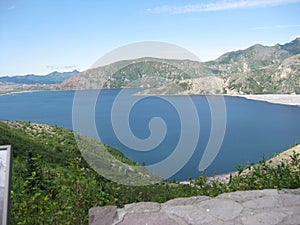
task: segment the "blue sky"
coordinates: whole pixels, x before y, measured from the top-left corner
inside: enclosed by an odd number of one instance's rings
[[[283,44],[300,36],[300,0],[215,0],[209,1],[181,0],[153,0],[149,1],[133,0],[0,0],[0,76],[23,74],[47,74],[54,70],[67,71],[74,69],[84,70],[89,68],[97,59],[113,49],[130,43],[142,41],[161,41],[178,45],[194,53],[203,61],[215,59],[227,51],[243,49],[257,43],[268,45]]]

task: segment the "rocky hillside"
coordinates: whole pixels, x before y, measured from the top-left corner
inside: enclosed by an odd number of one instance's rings
[[[138,87],[155,87],[167,82],[168,81],[172,81],[179,82],[193,78],[196,78],[206,76],[211,76],[215,73],[213,70],[198,62],[187,60],[173,60],[153,58],[139,58],[141,59],[119,61],[109,65],[88,70],[78,74],[65,81],[59,87],[59,89],[70,89],[74,90],[91,89],[107,88]],[[135,81],[139,83],[131,83]]]
[[[156,82],[161,79],[165,86],[170,82],[177,84],[180,88],[180,93],[189,94],[203,94],[207,93],[222,94],[260,94],[271,93],[300,94],[300,37],[291,42],[283,45],[265,46],[257,44],[246,49],[227,53],[221,56],[217,60],[202,63],[188,60],[170,60],[164,59],[144,58],[133,60],[120,61],[109,65],[88,70],[71,77],[58,86],[58,89],[82,89],[115,88],[128,87],[134,80],[140,80],[134,87],[148,87],[153,88],[153,84],[161,85],[161,82]],[[170,88],[164,88],[164,93],[168,92]],[[149,82],[148,77],[153,77]]]
[[[211,67],[217,69],[224,80],[224,92],[246,94],[275,93],[300,93],[300,72],[299,74],[300,66],[300,38],[298,38],[293,41],[284,45],[276,45],[271,47],[259,45],[255,45],[245,50],[227,53],[222,56],[215,61],[209,63]]]

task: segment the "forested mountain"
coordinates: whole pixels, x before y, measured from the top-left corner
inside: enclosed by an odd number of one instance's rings
[[[143,58],[116,62],[109,65],[95,68],[84,71],[68,79],[58,86],[58,89],[89,89],[130,87],[133,81],[139,80],[138,86],[144,88],[154,88],[153,84],[159,85],[164,82],[167,87],[169,82],[174,82],[182,88],[177,94],[253,94],[275,93],[300,94],[300,38],[297,38],[291,42],[283,45],[265,46],[257,44],[246,49],[227,53],[221,56],[217,60],[206,62],[198,62],[187,60],[174,60],[151,58]],[[168,93],[169,89],[165,88],[163,93],[158,94]],[[148,81],[150,76],[152,80]],[[157,82],[161,79],[164,81]]]

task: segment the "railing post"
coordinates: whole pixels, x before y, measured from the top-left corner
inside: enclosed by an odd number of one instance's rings
[[[12,149],[10,145],[6,145],[4,146],[0,146],[0,224],[4,225],[8,225],[9,223],[9,212],[10,192],[11,173],[12,157]]]

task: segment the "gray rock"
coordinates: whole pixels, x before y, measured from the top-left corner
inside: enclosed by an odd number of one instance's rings
[[[250,200],[252,200],[256,198],[260,198],[266,196],[278,196],[278,191],[273,189],[268,189],[264,190],[246,191],[238,191],[229,193],[225,193],[218,196],[216,198],[230,199],[240,203],[246,202]]]
[[[285,213],[276,212],[268,211],[263,211],[263,212],[256,214],[251,215],[244,217],[241,218],[242,224],[245,225],[277,225],[281,224],[282,220],[287,216]]]
[[[156,212],[160,210],[160,205],[159,203],[149,202],[140,202],[142,203],[137,203],[125,205],[125,209],[126,213],[134,213],[151,212]]]
[[[243,207],[238,203],[234,201],[225,199],[213,199],[204,204],[201,204],[201,207],[209,214],[223,221],[229,221],[234,219],[239,216],[243,209]]]
[[[300,221],[299,223],[300,219],[300,215],[299,214],[297,215],[293,214],[295,215],[288,216],[281,222],[282,224],[295,225],[299,225]]]
[[[300,195],[300,188],[298,189],[283,189],[278,192],[284,194],[289,194]]]
[[[99,207],[91,208],[89,211],[89,225],[112,225],[115,217],[116,217],[117,213],[117,207],[115,206],[107,206],[105,207]]]
[[[120,223],[117,223],[117,225],[181,225],[172,219],[167,215],[163,213],[159,212],[156,213],[150,212],[146,213],[135,213],[127,214],[124,218]]]
[[[90,225],[205,225],[273,225],[300,225],[300,189],[295,190],[283,190],[279,191],[275,190],[240,191],[222,194],[214,198],[204,196],[200,196],[188,198],[180,198],[172,200],[162,204],[156,203],[136,203],[127,205],[122,209],[116,209],[116,207],[111,206],[100,208],[93,208],[89,211],[90,221]]]
[[[185,221],[189,224],[194,225],[202,224],[206,224],[210,223],[213,224],[217,221],[215,218],[204,211],[199,207],[190,205],[185,205],[183,206],[179,205],[177,206],[173,206],[166,209],[166,213],[169,214],[171,214],[183,219]]]
[[[247,208],[256,209],[271,208],[280,204],[281,201],[280,201],[278,196],[265,196],[257,198],[256,196],[252,196],[255,198],[253,199],[243,203],[243,206]]]
[[[300,206],[300,192],[299,195],[291,194],[289,194],[281,195],[280,198],[283,206]]]
[[[163,204],[163,206],[182,205],[192,205],[197,204],[204,201],[211,199],[211,197],[205,196],[194,196],[196,197],[184,198],[179,198],[170,200]]]

